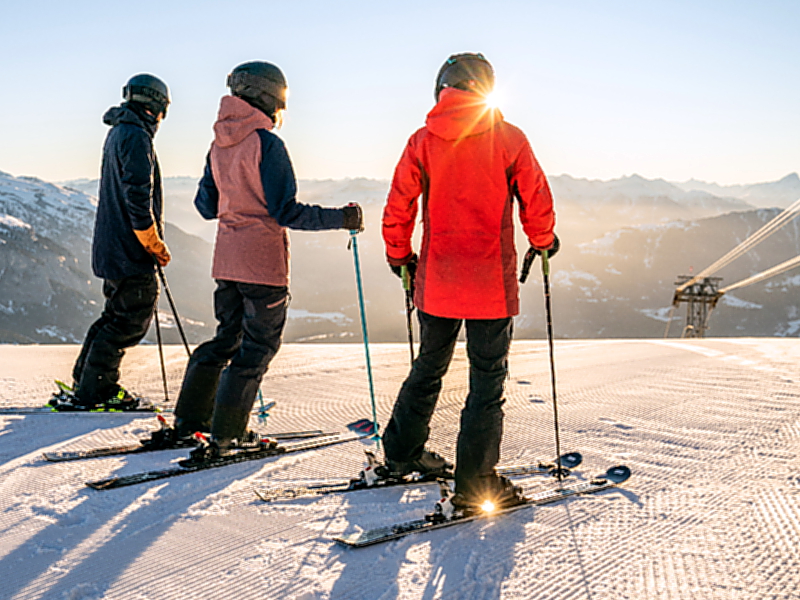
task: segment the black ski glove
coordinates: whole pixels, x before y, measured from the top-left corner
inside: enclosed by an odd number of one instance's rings
[[[393,273],[402,280],[402,266],[406,266],[409,276],[410,291],[413,295],[415,284],[415,277],[418,264],[418,255],[413,254],[406,264],[401,266],[389,265]]]
[[[528,277],[533,262],[536,256],[541,255],[542,251],[531,246],[526,253],[523,263],[520,279],[520,283],[525,283]],[[554,239],[552,247],[547,250],[548,254],[548,260],[554,256],[560,250],[560,241],[557,235],[554,234]]]
[[[547,250],[548,254],[548,259],[553,258],[560,249],[560,241],[557,235],[554,234],[554,240],[551,248]],[[535,256],[541,255],[542,251],[532,247],[528,251],[533,250]]]
[[[363,232],[364,230],[364,222],[362,208],[356,203],[351,203],[341,209],[344,213],[343,224],[342,228],[352,231]]]

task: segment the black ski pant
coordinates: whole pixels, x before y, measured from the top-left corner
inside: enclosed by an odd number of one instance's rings
[[[106,300],[101,316],[92,324],[87,333],[80,353],[73,369],[73,381],[78,385],[77,396],[80,403],[87,404],[100,404],[118,392],[119,367],[126,348],[136,345],[144,338],[151,323],[158,297],[158,285],[154,272],[115,280],[103,280],[103,293]]]
[[[217,288],[214,293],[215,314],[218,324],[215,337],[197,347],[192,354],[187,367],[175,412],[178,435],[187,435],[195,431],[210,431],[217,440],[226,441],[241,437],[245,430],[263,376],[280,347],[287,314],[289,295],[287,287],[252,284],[217,279]]]
[[[507,359],[511,340],[512,318],[492,320],[466,320],[467,350],[470,365],[469,392],[461,416],[456,459],[456,491],[472,493],[485,486],[485,479],[495,480],[494,467],[498,464],[503,427],[504,384],[507,373]],[[463,320],[436,317],[417,310],[421,333],[420,350],[409,375],[402,386],[394,406],[392,416],[383,436],[386,458],[395,461],[410,461],[419,457],[429,437],[431,420],[442,386],[442,379],[448,369]]]

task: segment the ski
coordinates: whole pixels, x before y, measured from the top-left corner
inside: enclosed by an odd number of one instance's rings
[[[507,508],[461,516],[456,513],[448,515],[448,511],[441,507],[449,503],[448,493],[443,492],[443,499],[437,503],[435,512],[427,515],[424,518],[350,534],[334,538],[337,543],[351,547],[362,547],[397,539],[411,534],[425,532],[495,516],[508,514],[529,507],[553,503],[572,496],[595,493],[618,486],[630,478],[631,472],[627,466],[614,466],[602,475],[587,481],[574,483],[554,488],[527,496],[525,503]]]
[[[143,472],[122,476],[115,476],[99,480],[87,482],[86,485],[97,490],[108,490],[181,475],[214,468],[296,452],[328,446],[366,438],[371,436],[355,434],[335,434],[281,445],[261,450],[245,451],[199,463],[193,463],[188,459],[179,462],[179,466],[170,468]]]
[[[146,407],[132,410],[107,409],[98,409],[86,411],[59,411],[48,405],[42,406],[18,407],[0,407],[0,416],[7,415],[36,415],[40,414],[49,415],[57,414],[66,415],[91,415],[95,416],[100,415],[121,415],[140,416],[156,413],[171,413],[174,409],[153,404]]]
[[[144,439],[135,444],[95,448],[86,450],[49,452],[43,453],[43,458],[50,462],[60,462],[129,454],[136,454],[157,451],[190,448],[194,446],[188,445],[155,446],[149,443],[152,440]],[[320,430],[310,430],[295,432],[283,432],[274,434],[264,433],[264,437],[280,441],[292,439],[308,439],[333,435],[333,433]]]
[[[143,453],[157,451],[192,448],[197,444],[177,443],[173,442],[167,435],[169,429],[165,419],[160,415],[156,415],[161,425],[161,429],[154,431],[150,439],[140,439],[137,443],[121,446],[114,446],[94,448],[85,450],[46,452],[42,455],[44,459],[50,462],[61,462],[122,455]],[[279,441],[294,439],[305,439],[325,436],[336,435],[332,432],[325,432],[321,430],[310,430],[306,431],[271,433],[261,433],[263,437]]]
[[[374,455],[367,451],[369,465],[358,478],[348,479],[329,479],[307,482],[300,485],[284,485],[254,490],[257,496],[265,502],[326,495],[426,483],[436,481],[437,477],[414,474],[403,478],[369,477],[365,472],[372,470],[378,471],[382,466],[374,463]],[[523,464],[511,465],[495,468],[498,474],[506,477],[547,474],[555,475],[558,467],[556,462],[541,462],[534,464]],[[582,454],[575,452],[562,455],[561,460],[562,469],[572,470],[582,462]]]

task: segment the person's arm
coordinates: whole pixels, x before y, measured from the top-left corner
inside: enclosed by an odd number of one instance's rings
[[[260,171],[268,212],[281,226],[299,230],[328,230],[345,228],[345,211],[341,208],[326,208],[316,205],[307,205],[296,201],[297,188],[295,176],[289,155],[281,139],[266,130],[257,130],[261,139],[262,151]]]
[[[395,171],[383,215],[382,231],[386,249],[387,260],[391,266],[398,267],[409,263],[414,257],[411,241],[418,209],[418,198],[422,192],[422,169],[416,156],[414,145],[415,136],[409,140]]]
[[[123,198],[131,223],[135,235],[146,251],[153,255],[161,266],[166,266],[171,260],[170,252],[158,233],[153,212],[152,199],[155,158],[151,140],[144,131],[135,130],[121,141],[119,157],[121,169],[121,178]]]
[[[206,158],[206,163],[203,175],[198,185],[198,189],[194,201],[194,205],[202,217],[207,220],[211,220],[218,217],[218,211],[219,193],[214,180],[211,165],[210,150]]]
[[[124,201],[133,229],[142,231],[150,228],[155,222],[152,206],[153,178],[155,159],[151,141],[145,132],[137,128],[131,128],[120,142],[118,157],[121,171],[121,184]]]
[[[511,175],[511,183],[512,189],[519,202],[520,221],[531,246],[537,250],[548,250],[553,247],[555,238],[554,234],[555,216],[551,191],[545,175],[538,163],[526,138],[512,166]]]

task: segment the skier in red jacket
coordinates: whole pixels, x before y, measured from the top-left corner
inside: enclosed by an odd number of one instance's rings
[[[464,53],[450,56],[438,73],[435,92],[436,106],[427,114],[426,125],[411,136],[395,171],[383,216],[383,233],[389,265],[398,276],[405,265],[414,281],[414,302],[418,310],[421,333],[420,352],[399,394],[383,437],[388,470],[395,476],[416,472],[433,475],[452,467],[441,457],[426,449],[430,422],[461,326],[465,320],[470,371],[470,391],[463,409],[457,446],[454,505],[467,510],[491,499],[497,507],[519,503],[519,490],[495,472],[502,436],[504,383],[512,331],[512,317],[520,312],[513,216],[514,199],[519,203],[519,217],[528,240],[536,251],[548,250],[551,257],[558,249],[558,240],[553,231],[555,219],[549,185],[523,132],[504,121],[500,111],[487,105],[487,96],[494,88],[494,70],[481,54]],[[421,195],[423,232],[419,259],[410,245]]]

